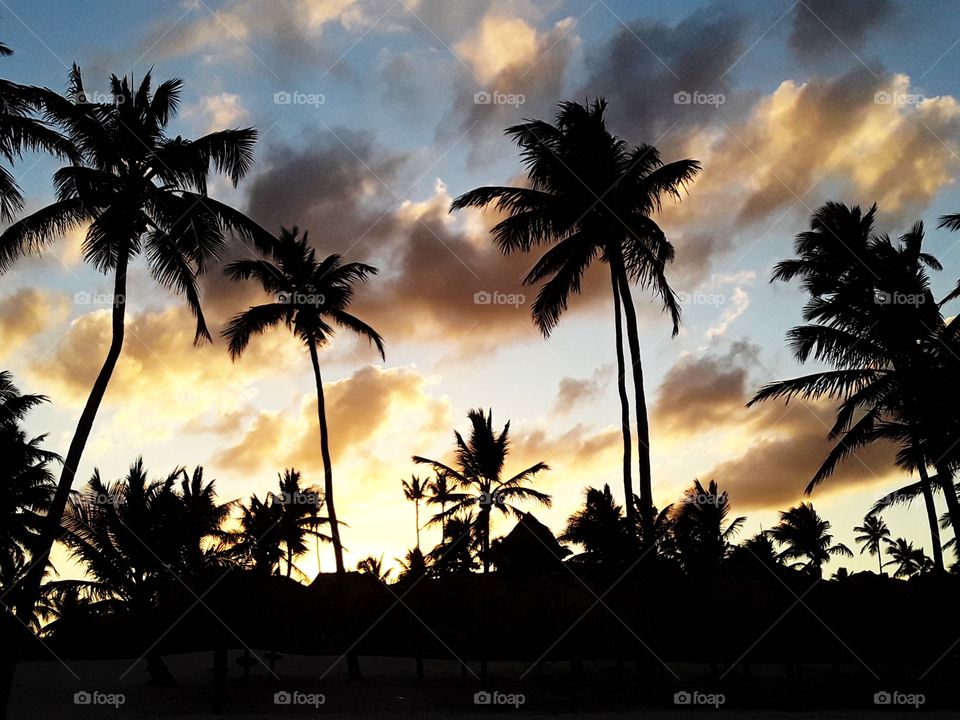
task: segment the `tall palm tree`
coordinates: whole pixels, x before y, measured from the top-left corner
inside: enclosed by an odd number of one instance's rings
[[[928,570],[932,564],[921,548],[915,548],[911,542],[904,538],[898,538],[894,540],[887,540],[889,554],[892,559],[884,565],[896,565],[894,577],[901,578],[910,578]]]
[[[20,159],[24,150],[38,150],[50,153],[61,159],[78,162],[81,155],[72,143],[47,122],[34,116],[54,94],[49,90],[17,84],[9,80],[0,78],[0,154],[8,163],[13,164]],[[22,210],[24,203],[22,194],[14,177],[7,168],[0,166],[0,220],[10,222],[16,213]],[[14,53],[7,45],[0,43],[0,57],[9,57]]]
[[[282,229],[278,238],[272,238],[265,249],[265,259],[242,259],[229,264],[225,273],[235,281],[255,280],[273,298],[273,302],[252,307],[234,317],[222,333],[228,340],[231,357],[235,360],[241,356],[253,336],[283,324],[304,343],[310,354],[316,383],[321,452],[324,469],[324,497],[328,512],[337,574],[346,573],[334,499],[333,474],[323,386],[317,351],[331,340],[336,326],[365,337],[375,345],[381,357],[385,358],[383,340],[375,330],[348,311],[354,292],[354,285],[377,273],[377,268],[361,263],[343,263],[340,255],[331,255],[320,261],[308,241],[307,233],[300,234],[295,226],[292,230]]]
[[[56,454],[41,447],[46,437],[29,438],[21,425],[31,409],[47,401],[46,396],[21,394],[8,371],[0,371],[0,470],[0,596],[9,597],[4,606],[15,606],[15,588],[32,562],[37,562],[46,567],[46,558],[35,553],[44,517],[48,511],[56,486],[48,464],[60,460]]]
[[[415,509],[416,547],[419,552],[420,546],[420,536],[419,509],[420,502],[427,498],[427,483],[421,481],[418,476],[412,475],[410,481],[402,480],[402,487],[405,499],[415,503]]]
[[[509,453],[509,420],[499,434],[493,429],[492,410],[486,413],[478,409],[467,412],[472,429],[468,440],[455,430],[455,453],[457,469],[438,461],[419,456],[413,456],[414,463],[430,465],[435,473],[445,473],[457,486],[457,491],[450,496],[451,507],[442,513],[448,518],[478,509],[471,529],[473,545],[478,548],[484,574],[489,572],[489,557],[491,514],[494,509],[505,515],[512,513],[519,519],[523,514],[512,502],[533,500],[548,508],[552,502],[550,496],[523,485],[537,474],[550,468],[542,461],[507,479],[502,478],[506,458]]]
[[[786,511],[780,511],[780,522],[768,531],[769,538],[786,547],[780,551],[779,557],[786,560],[795,560],[794,567],[798,567],[817,578],[822,578],[822,565],[834,556],[852,557],[853,553],[842,543],[833,544],[833,535],[828,532],[831,526],[829,521],[821,519],[811,503],[803,503]]]
[[[328,522],[328,518],[318,516],[323,503],[323,497],[319,487],[314,486],[300,487],[301,478],[300,472],[292,468],[284,470],[283,475],[279,477],[279,493],[272,496],[272,502],[279,506],[279,533],[286,555],[286,576],[291,578],[291,574],[295,569],[294,560],[308,551],[307,538],[312,537],[319,541],[330,542],[331,538],[319,531],[319,527]],[[297,569],[298,575],[304,574]]]
[[[860,534],[855,537],[855,542],[862,546],[860,552],[861,556],[866,550],[872,556],[877,555],[880,574],[883,574],[882,545],[889,538],[891,533],[885,522],[875,514],[869,514],[864,519],[861,525],[854,527],[854,531]]]
[[[112,103],[88,103],[79,67],[74,66],[69,77],[67,97],[51,96],[44,99],[47,117],[65,130],[66,137],[79,154],[79,162],[59,169],[54,177],[58,200],[8,227],[0,236],[0,272],[6,271],[17,258],[43,248],[70,229],[89,223],[83,250],[85,259],[100,271],[114,274],[111,344],[78,422],[66,458],[40,543],[39,553],[48,552],[59,532],[60,520],[99,408],[123,346],[128,264],[142,253],[157,283],[182,295],[197,319],[195,341],[210,340],[201,309],[197,279],[221,254],[229,231],[257,243],[267,234],[239,212],[208,197],[206,181],[211,165],[237,184],[251,167],[256,133],[252,128],[214,132],[194,140],[167,137],[166,127],[178,109],[182,82],[178,79],[165,81],[152,94],[150,73],[134,88],[128,79],[111,76]],[[25,581],[20,614],[29,615],[38,595],[43,568],[36,565]]]
[[[923,227],[919,222],[895,244],[889,237],[875,235],[871,230],[876,207],[867,212],[830,202],[814,213],[810,231],[799,234],[795,246],[798,257],[778,264],[773,279],[786,280],[800,277],[811,298],[804,309],[805,325],[793,328],[788,335],[796,357],[803,363],[812,356],[837,368],[767,385],[749,403],[775,398],[839,398],[841,402],[830,437],[839,440],[807,487],[808,493],[833,473],[839,463],[865,445],[878,440],[889,440],[899,445],[898,465],[919,474],[938,569],[943,567],[933,488],[927,468],[943,458],[939,450],[955,443],[930,416],[939,400],[927,377],[940,377],[932,350],[946,327],[940,308],[945,300],[937,304],[930,291],[926,268],[941,269],[937,259],[922,251]],[[953,515],[960,528],[960,503],[948,492]],[[943,483],[953,486],[945,467]]]
[[[614,296],[618,354],[618,383],[624,439],[624,489],[628,516],[632,518],[629,425],[619,306],[623,307],[632,362],[638,436],[640,514],[649,522],[653,517],[649,432],[636,313],[630,287],[631,280],[658,296],[672,320],[674,335],[679,331],[680,310],[677,298],[666,278],[665,265],[673,260],[674,248],[650,215],[660,209],[663,196],[679,197],[680,190],[701,170],[695,159],[663,164],[656,148],[644,144],[630,149],[625,141],[609,133],[604,120],[606,101],[598,98],[593,104],[561,103],[555,124],[532,120],[505,130],[521,148],[521,158],[527,170],[530,187],[480,187],[454,199],[451,210],[492,205],[508,216],[493,228],[494,241],[502,253],[526,252],[538,245],[552,244],[523,281],[528,284],[543,283],[532,308],[534,320],[544,334],[549,335],[566,308],[570,293],[580,293],[582,277],[593,260],[600,258],[609,265]]]

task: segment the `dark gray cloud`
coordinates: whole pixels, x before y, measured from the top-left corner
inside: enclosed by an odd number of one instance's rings
[[[635,21],[628,27],[622,27],[597,51],[588,56],[589,78],[577,96],[605,96],[611,100],[610,118],[632,141],[654,143],[672,127],[679,129],[715,119],[721,111],[729,115],[734,99],[730,91],[731,74],[726,74],[747,48],[746,33],[750,22],[728,5],[708,5],[673,26],[658,22]],[[723,105],[707,103],[707,98],[693,98],[694,93],[723,96]],[[689,94],[690,103],[684,103],[683,93]]]
[[[893,0],[859,0],[855,2],[846,2],[835,0],[803,0],[795,5],[792,15],[792,25],[789,37],[789,44],[794,53],[802,60],[813,61],[829,56],[849,55],[851,51],[859,50],[871,32],[888,25],[897,15],[897,8]]]

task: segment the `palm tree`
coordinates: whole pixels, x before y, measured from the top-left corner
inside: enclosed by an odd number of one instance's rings
[[[56,454],[41,448],[45,435],[30,439],[20,425],[30,410],[48,400],[43,395],[23,395],[15,385],[11,373],[0,370],[0,474],[0,597],[11,596],[4,606],[15,606],[14,590],[32,561],[45,568],[48,563],[43,555],[36,553],[40,531],[55,490],[55,482],[47,464],[60,460]]]
[[[527,284],[543,283],[532,309],[534,320],[547,337],[566,308],[570,292],[579,293],[584,272],[597,256],[609,265],[613,290],[617,335],[618,379],[624,440],[624,490],[628,517],[632,517],[633,486],[630,471],[629,422],[620,320],[620,303],[625,315],[635,393],[638,439],[640,511],[648,522],[653,519],[649,433],[636,314],[630,288],[631,279],[658,296],[672,319],[674,335],[679,331],[680,310],[675,293],[666,280],[665,265],[673,260],[674,248],[650,215],[660,209],[663,196],[676,196],[701,168],[695,159],[663,164],[656,148],[644,144],[629,150],[626,142],[610,133],[604,124],[605,100],[599,99],[592,104],[561,103],[555,124],[533,120],[505,130],[519,146],[531,187],[480,187],[454,199],[451,210],[492,205],[508,216],[492,229],[495,243],[504,254],[529,251],[536,245],[552,244],[523,281]]]
[[[241,560],[246,567],[261,575],[279,574],[279,567],[283,554],[283,539],[281,534],[282,510],[280,503],[274,502],[273,495],[268,495],[266,501],[253,494],[247,504],[240,506],[241,512],[238,528],[231,533],[228,542],[231,547],[230,555]]]
[[[675,506],[671,515],[671,537],[673,549],[685,572],[692,574],[714,573],[728,556],[733,546],[731,541],[741,529],[747,518],[741,516],[729,521],[730,504],[727,492],[719,492],[716,480],[711,480],[706,488],[696,479],[693,486],[686,489],[680,503]]]
[[[343,263],[339,255],[330,255],[321,261],[308,243],[307,233],[299,234],[296,226],[292,230],[282,229],[279,238],[272,238],[264,251],[268,259],[242,259],[229,264],[225,272],[235,281],[255,280],[273,298],[273,302],[252,307],[234,316],[222,333],[228,340],[231,357],[236,360],[242,355],[252,336],[283,324],[306,345],[312,361],[317,393],[321,452],[324,469],[324,497],[328,513],[337,574],[344,574],[343,552],[334,500],[332,467],[323,386],[317,351],[328,343],[335,332],[334,325],[361,335],[375,345],[381,357],[385,358],[383,340],[375,330],[347,311],[354,295],[353,283],[366,281],[368,277],[377,273],[376,267],[359,263]]]
[[[195,341],[210,340],[201,309],[197,279],[221,255],[229,231],[257,243],[267,234],[239,212],[206,196],[206,180],[211,165],[228,175],[235,186],[251,167],[255,129],[223,130],[192,140],[167,137],[165,130],[178,108],[182,83],[179,79],[165,81],[152,93],[149,72],[135,89],[128,80],[111,77],[112,103],[88,103],[80,70],[75,65],[70,73],[68,95],[44,97],[46,116],[65,129],[66,137],[79,154],[78,162],[58,170],[54,177],[58,200],[8,227],[0,236],[0,272],[6,271],[17,258],[40,249],[70,229],[89,223],[84,246],[84,259],[102,272],[114,275],[111,343],[107,355],[84,407],[71,442],[38,549],[41,554],[48,552],[59,532],[60,522],[82,455],[123,345],[128,263],[141,253],[157,283],[182,295],[197,319]],[[27,616],[37,599],[43,568],[35,565],[26,579],[19,612]]]
[[[914,548],[913,544],[903,537],[895,540],[887,540],[889,554],[891,558],[885,565],[897,565],[894,577],[901,578],[910,578],[928,570],[932,564],[921,548]]]
[[[855,543],[862,545],[860,552],[861,556],[866,550],[871,556],[877,555],[880,572],[883,575],[882,545],[889,538],[891,533],[885,522],[875,514],[868,514],[861,525],[854,527],[854,531],[860,534],[855,537]]]
[[[426,483],[421,481],[417,475],[411,475],[411,481],[402,480],[402,486],[403,492],[406,500],[415,502],[416,549],[419,551],[420,547],[420,537],[419,506],[421,501],[427,498],[427,492],[428,488]]]
[[[184,539],[184,568],[187,572],[198,573],[209,567],[221,566],[224,561],[224,544],[228,534],[222,527],[230,517],[236,501],[219,503],[214,480],[204,483],[204,468],[198,465],[190,475],[184,468],[180,472],[181,478],[179,499],[182,510],[177,526]]]
[[[591,487],[584,488],[584,506],[569,516],[565,530],[558,538],[561,542],[578,544],[584,548],[584,552],[574,557],[577,562],[587,561],[602,564],[618,564],[624,561],[636,546],[621,508],[614,500],[609,485],[605,484],[602,490]]]
[[[434,474],[434,479],[427,486],[428,495],[426,501],[428,505],[433,504],[440,506],[439,521],[441,525],[441,539],[446,535],[446,503],[449,501],[452,489],[448,483],[448,476],[444,472]],[[427,521],[427,525],[433,524],[433,519]]]
[[[357,564],[357,570],[363,573],[371,575],[382,583],[386,583],[392,571],[391,569],[384,570],[383,565],[383,555],[378,558],[373,556],[369,556],[361,560]]]
[[[307,538],[312,536],[318,541],[330,542],[330,537],[318,531],[319,526],[328,522],[328,518],[318,516],[323,503],[323,495],[317,486],[300,487],[301,474],[293,468],[284,471],[283,475],[279,477],[279,493],[271,497],[272,503],[279,506],[279,536],[284,547],[286,560],[286,575],[288,579],[295,568],[294,560],[308,551]],[[297,569],[298,575],[303,576],[302,572]]]
[[[476,566],[472,549],[471,534],[475,524],[475,519],[473,514],[469,512],[459,517],[443,518],[443,532],[441,543],[428,553],[427,558],[429,562],[432,574],[438,575],[468,573],[474,570]]]
[[[829,522],[820,518],[811,503],[802,503],[786,511],[781,511],[779,523],[768,531],[769,537],[779,544],[787,546],[779,553],[779,558],[796,561],[792,567],[798,567],[817,578],[822,578],[822,565],[833,556],[853,557],[853,553],[844,545],[840,543],[834,544],[833,537],[829,532],[831,526]]]
[[[434,472],[446,474],[457,486],[458,491],[450,495],[451,507],[442,513],[448,518],[469,512],[476,506],[477,512],[471,530],[474,547],[479,549],[485,575],[489,570],[489,559],[491,512],[495,508],[503,514],[513,513],[519,520],[523,513],[510,502],[533,500],[548,508],[552,502],[550,496],[523,485],[538,473],[550,469],[545,463],[539,462],[506,480],[502,479],[503,470],[509,450],[509,420],[499,434],[492,426],[492,410],[485,414],[480,408],[467,413],[472,428],[468,442],[455,430],[456,458],[457,470],[439,461],[417,456],[412,457],[415,463],[430,465]]]
[[[805,325],[794,328],[788,336],[796,356],[803,363],[811,356],[833,365],[836,369],[764,386],[749,404],[772,398],[841,398],[841,404],[830,437],[839,440],[807,487],[808,493],[833,473],[839,463],[865,445],[878,440],[891,440],[901,446],[897,461],[901,467],[919,473],[938,569],[943,567],[933,488],[926,466],[943,461],[942,449],[954,442],[930,416],[943,391],[931,388],[929,377],[943,378],[932,359],[945,325],[940,308],[950,297],[937,304],[930,293],[926,268],[941,269],[936,259],[922,251],[923,227],[919,222],[895,244],[889,237],[871,234],[875,207],[866,212],[829,202],[815,213],[810,230],[797,236],[797,258],[778,264],[773,279],[788,280],[799,276],[811,297],[804,309]],[[960,504],[952,493],[947,493],[953,516],[960,528]],[[946,467],[939,484],[953,486]]]
[[[428,571],[427,561],[419,547],[408,550],[404,558],[394,558],[402,570],[398,576],[398,581],[417,580],[425,576]]]
[[[49,90],[21,85],[5,79],[0,79],[0,154],[10,165],[20,159],[24,150],[39,150],[50,153],[62,159],[78,162],[80,158],[78,151],[69,140],[65,138],[46,122],[33,116],[35,112],[41,110],[54,93]],[[24,205],[23,197],[14,177],[5,167],[0,166],[0,220],[10,222],[18,211],[22,210]],[[9,57],[14,53],[7,45],[0,43],[0,57]]]

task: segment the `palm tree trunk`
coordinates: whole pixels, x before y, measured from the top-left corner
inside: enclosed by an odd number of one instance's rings
[[[639,495],[641,519],[647,527],[653,523],[653,512],[649,426],[646,404],[636,313],[633,303],[629,282],[620,247],[615,245],[611,252],[612,271],[616,276],[625,313],[628,339],[631,355],[635,395],[638,448],[639,482]]]
[[[288,544],[287,553],[287,570],[286,577],[289,578],[291,577],[292,569],[292,549]]]
[[[940,538],[938,519],[929,476],[925,464],[921,461],[918,465],[918,471],[921,481],[921,486],[931,534],[933,557],[935,569],[939,572],[944,572],[943,556]]]
[[[325,411],[325,403],[322,380],[315,343],[311,340],[308,345],[316,381],[318,404],[318,416],[320,432],[322,458],[324,469],[324,488],[325,496],[331,528],[331,536],[334,549],[337,575],[345,575],[345,570],[339,528],[334,502],[332,466],[329,447],[328,429]]]
[[[616,275],[611,265],[611,278],[614,301],[616,349],[618,377],[618,390],[621,407],[621,419],[623,443],[623,479],[626,517],[632,523],[635,512],[633,500],[632,467],[632,440],[631,436],[629,400],[626,387],[625,364],[623,345],[623,335],[620,294],[618,288]]]
[[[489,509],[481,510],[482,516],[480,519],[481,527],[481,546],[483,569],[483,574],[487,576],[489,569],[489,543],[490,521],[490,514]]]
[[[877,548],[879,571],[880,575],[883,575],[882,549],[882,547],[878,542]]]
[[[44,527],[39,538],[33,554],[34,563],[25,574],[20,590],[17,594],[17,615],[28,624],[38,597],[49,554],[55,541],[59,537],[62,517],[83,453],[108,385],[120,355],[123,343],[126,300],[126,286],[128,257],[126,252],[120,252],[115,273],[112,319],[112,338],[105,361],[88,397],[69,447],[55,494],[47,514]]]
[[[328,430],[325,409],[325,401],[318,357],[315,343],[311,340],[308,345],[316,381],[318,402],[318,416],[321,440],[321,451],[324,468],[324,489],[329,518],[331,526],[331,537],[335,555],[336,571],[337,576],[342,580],[346,574],[333,493],[332,461],[330,456]],[[361,680],[361,674],[357,652],[351,649],[347,651],[346,657],[348,668],[348,674],[351,680]],[[341,584],[341,589],[345,589]]]
[[[958,501],[953,479],[953,474],[946,462],[941,461],[937,466],[938,478],[938,482],[945,496],[952,528],[953,528],[955,542],[954,551],[960,559],[960,501]]]
[[[415,512],[416,534],[416,545],[418,552],[420,548],[420,535],[419,512],[419,498],[415,502]]]

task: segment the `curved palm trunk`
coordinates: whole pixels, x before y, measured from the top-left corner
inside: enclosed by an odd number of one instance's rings
[[[334,549],[337,575],[345,574],[341,541],[335,507],[333,489],[332,463],[329,448],[328,428],[325,411],[325,402],[321,375],[316,347],[314,341],[309,341],[308,346],[315,375],[318,403],[318,416],[320,432],[322,458],[324,469],[324,488],[325,496],[331,528],[331,536]]]
[[[342,547],[334,502],[332,468],[332,463],[329,448],[328,428],[325,411],[325,402],[318,357],[315,342],[309,341],[308,346],[316,380],[318,403],[318,416],[321,440],[321,451],[324,468],[324,489],[331,528],[331,537],[335,555],[336,571],[338,577],[343,578],[346,574],[343,558]],[[349,678],[353,680],[361,680],[361,675],[357,653],[349,648],[346,654]]]
[[[636,313],[633,303],[629,282],[620,247],[615,245],[611,252],[612,271],[615,273],[625,314],[628,340],[631,354],[635,396],[638,446],[639,494],[641,519],[646,527],[652,525],[653,519],[649,425],[646,405]]]
[[[616,350],[618,378],[618,391],[621,407],[621,418],[623,445],[623,479],[626,517],[632,523],[635,513],[633,500],[632,465],[632,443],[629,411],[629,400],[626,387],[625,364],[623,345],[623,334],[621,310],[621,303],[616,274],[611,265],[611,279],[614,301]]]
[[[882,547],[878,542],[877,549],[878,559],[879,571],[880,575],[883,575]]]
[[[944,572],[943,556],[941,544],[938,519],[933,495],[931,482],[924,463],[920,462],[917,469],[921,479],[921,487],[930,529],[933,549],[933,557],[935,569],[939,572]]]
[[[286,577],[290,579],[292,572],[292,549],[288,544],[287,553],[287,568]]]
[[[419,498],[415,502],[415,512],[416,534],[416,545],[418,552],[420,549],[420,535],[419,512]]]
[[[17,616],[28,623],[39,596],[40,586],[45,573],[46,561],[54,543],[59,536],[61,521],[84,449],[92,430],[95,419],[121,352],[124,338],[124,326],[126,299],[126,285],[128,258],[126,253],[120,252],[115,277],[112,316],[112,339],[107,355],[82,412],[75,432],[69,447],[55,494],[46,517],[46,522],[33,555],[35,561],[25,575],[17,599]]]
[[[946,462],[941,461],[937,466],[938,482],[944,494],[955,539],[954,551],[960,560],[960,500],[958,500],[953,479],[953,474]]]

